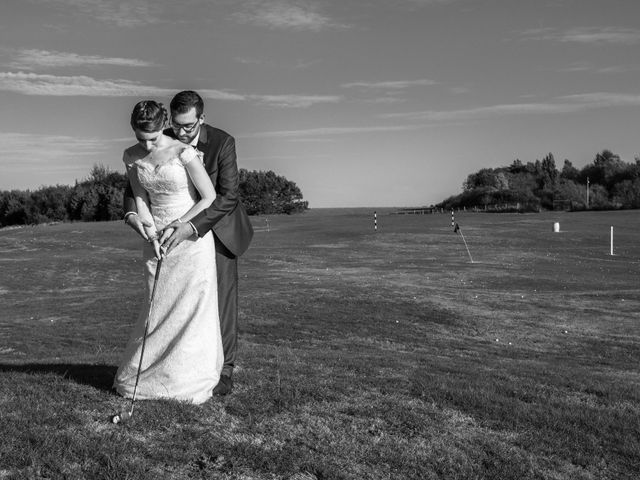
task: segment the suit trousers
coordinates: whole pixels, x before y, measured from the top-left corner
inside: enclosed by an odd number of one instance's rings
[[[216,256],[216,261],[218,284],[218,303],[221,333],[224,356],[224,363],[221,375],[232,376],[237,354],[238,324],[238,272],[237,267],[238,259],[222,243],[214,233]]]

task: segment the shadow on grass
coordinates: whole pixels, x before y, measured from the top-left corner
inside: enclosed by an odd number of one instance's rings
[[[117,370],[117,366],[94,364],[45,364],[31,363],[29,364],[0,364],[0,373],[56,374],[80,384],[92,386],[100,390],[111,391],[114,378]]]

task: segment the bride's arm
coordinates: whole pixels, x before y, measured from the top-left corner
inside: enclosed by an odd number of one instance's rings
[[[150,211],[148,194],[139,182],[135,164],[131,163],[126,165],[127,173],[133,194],[138,214],[144,225],[144,229],[149,239],[154,245],[154,250],[156,250],[156,254],[159,258],[159,252],[158,233],[152,215]]]
[[[207,173],[203,164],[192,149],[188,149],[193,152],[194,158],[184,163],[187,172],[200,196],[200,200],[193,205],[185,214],[178,218],[178,221],[182,223],[188,222],[198,214],[212,204],[216,197],[216,193],[213,185]]]

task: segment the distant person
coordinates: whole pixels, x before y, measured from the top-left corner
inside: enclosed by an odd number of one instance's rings
[[[239,180],[234,138],[227,133],[204,123],[204,101],[195,91],[181,91],[170,102],[171,118],[171,128],[164,131],[164,135],[196,148],[202,154],[204,166],[215,189],[216,197],[211,205],[193,217],[189,223],[176,220],[165,226],[162,241],[168,255],[185,240],[205,236],[212,231],[215,247],[215,261],[218,283],[217,288],[220,326],[224,355],[224,363],[219,382],[213,390],[213,395],[225,395],[231,392],[233,387],[232,377],[237,357],[238,319],[238,281],[237,258],[247,250],[253,235],[253,230],[246,212],[238,198]],[[137,210],[129,187],[125,194],[125,222],[145,238],[144,225],[140,216],[135,214]],[[218,322],[218,318],[211,317],[211,322]]]

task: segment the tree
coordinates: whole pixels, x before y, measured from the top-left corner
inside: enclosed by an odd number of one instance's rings
[[[284,213],[289,214],[302,212],[308,209],[308,202],[303,201],[302,192],[296,184],[282,176],[278,176],[272,171],[250,171],[240,168],[239,175],[240,179],[239,192],[244,205],[249,215],[262,214],[273,214]]]
[[[571,161],[565,158],[563,168],[560,174],[560,178],[567,180],[577,181],[580,175],[579,170],[574,167]]]
[[[599,209],[622,208],[640,208],[640,156],[635,158],[635,162],[630,164],[623,161],[611,151],[605,149],[595,155],[594,161],[578,171],[569,160],[565,159],[562,171],[558,172],[553,154],[549,153],[541,160],[524,164],[517,158],[508,167],[484,168],[468,175],[463,185],[463,194],[449,198],[437,206],[444,208],[471,208],[495,205],[495,209],[514,208],[504,204],[518,203],[518,210],[552,209],[560,205],[564,208],[581,209],[587,208],[585,187],[588,177],[590,185],[589,208]]]
[[[640,208],[640,178],[636,178],[632,180],[624,180],[621,182],[616,184],[613,193],[613,202],[619,206],[631,208]]]
[[[10,191],[4,191],[0,193],[0,225],[4,226],[11,225],[28,223],[29,211],[30,195],[28,191],[26,192],[15,190]]]
[[[509,181],[504,171],[497,169],[497,170],[485,168],[478,171],[477,173],[469,175],[463,185],[463,190],[471,190],[479,188],[486,188],[492,190],[500,190],[509,188]]]
[[[543,179],[543,188],[553,188],[555,184],[558,177],[558,172],[556,166],[554,157],[552,153],[550,153],[544,157],[541,163],[541,172]]]

